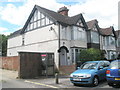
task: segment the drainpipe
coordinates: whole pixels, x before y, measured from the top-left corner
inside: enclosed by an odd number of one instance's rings
[[[59,32],[58,37],[58,50],[60,47],[60,24],[58,24],[58,34]],[[60,69],[60,52],[59,55],[59,60],[58,69]]]
[[[58,22],[58,50],[60,47],[60,24]],[[60,72],[56,72],[55,75],[55,83],[58,84],[59,84],[59,73]],[[60,70],[60,52],[59,54],[59,58],[58,61],[59,59],[58,64],[58,71]]]

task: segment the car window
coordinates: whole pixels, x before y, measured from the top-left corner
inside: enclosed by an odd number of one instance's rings
[[[104,62],[100,62],[99,67],[102,66],[104,67],[102,68],[107,68],[110,64],[110,62],[106,62],[102,61]]]
[[[111,62],[110,67],[110,69],[120,69],[120,61],[113,61],[115,62]]]
[[[98,62],[97,64],[96,62],[94,63],[90,62],[92,63],[85,63],[82,65],[81,65],[80,69],[96,69],[97,67]]]
[[[104,62],[104,67],[108,67],[110,64],[110,62]]]
[[[99,67],[102,66],[104,67],[104,62],[100,62],[99,65]]]

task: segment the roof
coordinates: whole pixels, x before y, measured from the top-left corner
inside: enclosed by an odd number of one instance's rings
[[[28,24],[31,19],[31,18],[33,15],[36,9],[38,10],[47,16],[55,22],[57,22],[63,25],[76,25],[77,22],[80,18],[84,26],[85,27],[82,27],[87,29],[87,24],[86,24],[84,19],[82,15],[83,14],[79,14],[71,17],[62,15],[58,13],[51,10],[49,10],[45,8],[41,7],[37,5],[35,5],[33,9],[26,22],[23,28],[21,29],[23,30],[19,30],[10,35],[10,37],[13,37],[21,33],[21,34],[24,33],[25,30]]]
[[[97,25],[98,21],[95,19],[87,22],[88,28],[89,29],[95,28],[94,27],[96,23]]]
[[[37,5],[35,5],[35,8],[39,9],[37,10],[43,11],[43,13],[47,14],[49,16],[54,19],[54,20],[64,24],[70,25],[77,24],[75,23],[79,20],[77,19],[83,18],[82,14],[79,14],[72,17],[62,15],[58,13],[47,9],[39,6]]]
[[[105,36],[110,36],[108,35],[114,34],[114,28],[111,26],[107,28],[101,28],[100,30],[100,34],[104,35]]]
[[[33,12],[37,9],[41,12],[48,16],[50,18],[55,22],[58,22],[63,25],[76,25],[77,21],[80,19],[82,19],[82,23],[84,24],[85,28],[87,28],[87,26],[83,17],[82,14],[79,14],[72,17],[62,15],[58,13],[51,10],[49,10],[45,8],[41,7],[37,5],[35,5],[26,23],[23,28],[23,33],[24,31],[27,26],[28,22],[29,22],[31,17],[33,16],[31,15],[35,13]]]
[[[116,37],[118,38],[120,34],[120,30],[116,30],[118,31],[115,31]]]
[[[12,38],[21,34],[22,29],[20,29],[16,31],[11,34],[10,34],[9,38]]]

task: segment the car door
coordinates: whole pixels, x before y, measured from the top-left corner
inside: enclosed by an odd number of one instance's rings
[[[99,64],[98,71],[99,78],[100,80],[104,80],[106,77],[106,72],[107,68],[103,66],[105,65],[104,62],[100,62]],[[102,68],[100,70],[100,67],[104,67]]]
[[[115,77],[119,77],[120,75],[120,61],[115,61],[111,63],[110,68],[110,75]]]

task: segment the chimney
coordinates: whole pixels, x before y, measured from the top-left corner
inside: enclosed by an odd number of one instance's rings
[[[63,6],[65,7],[61,7],[58,11],[59,14],[66,16],[68,16],[68,11],[70,10],[66,8],[68,7]]]

